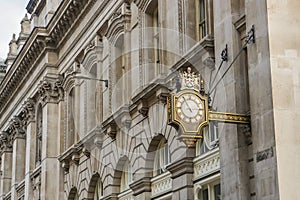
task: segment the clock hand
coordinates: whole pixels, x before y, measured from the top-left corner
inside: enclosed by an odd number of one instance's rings
[[[185,102],[187,105],[187,106],[191,113],[192,113],[192,109],[191,108],[187,102],[187,101],[183,95],[183,98]]]

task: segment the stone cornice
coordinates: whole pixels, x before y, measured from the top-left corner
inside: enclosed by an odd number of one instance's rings
[[[92,130],[83,138],[80,141],[69,148],[57,158],[62,164],[63,169],[64,167],[65,172],[68,172],[69,167],[71,162],[78,164],[79,160],[79,157],[81,153],[89,157],[90,153],[90,152],[95,146],[101,148],[102,144],[104,140],[103,133],[100,128],[97,126]]]
[[[176,62],[175,65],[172,66],[171,70],[177,71],[177,70],[183,66],[190,65],[197,65],[198,62],[199,64],[199,58],[202,58],[202,60],[200,60],[201,64],[205,64],[208,67],[213,69],[215,67],[214,64],[214,39],[212,35],[208,35],[196,44],[187,52],[183,55],[181,59]],[[205,58],[202,56],[206,53],[210,54]]]
[[[90,3],[94,3],[96,0],[74,0],[72,1],[63,1],[54,17],[46,28],[37,27],[33,30],[28,39],[24,45],[21,51],[16,58],[12,66],[7,74],[1,84],[0,91],[0,112],[3,112],[7,107],[16,93],[16,90],[19,88],[29,72],[33,70],[36,67],[35,64],[38,61],[44,50],[50,50],[54,51],[57,49],[58,45],[61,40],[67,33],[71,28],[73,24],[78,18],[84,8]],[[29,2],[28,7],[32,6],[38,2],[33,0],[34,1]]]
[[[31,36],[24,45],[21,52],[18,55],[13,64],[13,65],[7,73],[1,85],[0,90],[0,112],[2,112],[10,102],[11,98],[16,94],[16,91],[20,86],[23,81],[31,70],[34,64],[38,59],[46,45],[43,38],[45,38],[45,30],[41,28],[37,28],[32,32]]]
[[[142,178],[130,184],[130,187],[133,191],[133,195],[136,196],[142,193],[147,192],[151,192],[151,177],[145,177],[143,178]]]
[[[193,174],[194,170],[193,165],[193,157],[185,157],[175,162],[170,164],[167,166],[167,170],[171,172],[171,176],[173,180],[174,179],[184,174]]]

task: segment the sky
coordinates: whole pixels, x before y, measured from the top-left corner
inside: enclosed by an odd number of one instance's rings
[[[1,8],[0,17],[0,58],[5,59],[6,59],[8,52],[9,48],[8,44],[12,38],[13,33],[15,33],[17,39],[21,30],[21,26],[20,23],[27,11],[26,12],[26,7],[29,1],[30,0],[0,0],[0,10]]]

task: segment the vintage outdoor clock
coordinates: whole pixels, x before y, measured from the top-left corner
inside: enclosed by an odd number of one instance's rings
[[[197,92],[193,90],[183,90],[176,94],[171,94],[169,101],[168,99],[169,109],[169,122],[170,124],[174,123],[180,126],[184,132],[186,136],[191,135],[189,136],[193,137],[201,138],[200,133],[200,129],[204,126],[208,124],[208,102],[206,97],[201,95]]]
[[[218,112],[210,110],[208,104],[209,104],[207,95],[205,95],[204,88],[204,82],[199,74],[192,72],[189,66],[186,71],[179,73],[180,85],[177,85],[177,90],[175,93],[171,93],[167,100],[168,112],[168,123],[180,129],[179,139],[183,140],[188,146],[192,146],[198,140],[202,138],[201,129],[209,124],[209,121],[217,121],[233,123],[249,123],[249,116],[241,114],[229,113]]]

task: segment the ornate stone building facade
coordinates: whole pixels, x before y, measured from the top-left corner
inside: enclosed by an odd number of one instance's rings
[[[298,35],[300,3],[296,0],[141,0],[30,0],[27,7],[30,17],[25,16],[21,23],[22,29],[17,39],[15,35],[10,43],[10,51],[6,60],[7,70],[0,87],[0,112],[1,150],[0,199],[41,199],[45,200],[60,199],[72,200],[83,199],[117,199],[121,200],[144,199],[196,199],[203,200],[262,199],[266,200],[285,199],[298,199],[300,195],[296,181],[299,177],[299,156],[295,155],[300,149],[298,132],[299,106],[299,43],[295,42]],[[202,92],[209,97],[209,108],[215,111],[249,114],[252,122],[248,125],[229,124],[213,121],[199,133],[204,138],[195,140],[189,145],[179,138],[182,130],[168,124],[166,97],[175,90],[178,82],[178,73],[189,66],[194,73],[200,73],[203,84]],[[290,37],[286,37],[284,30],[291,30]]]

